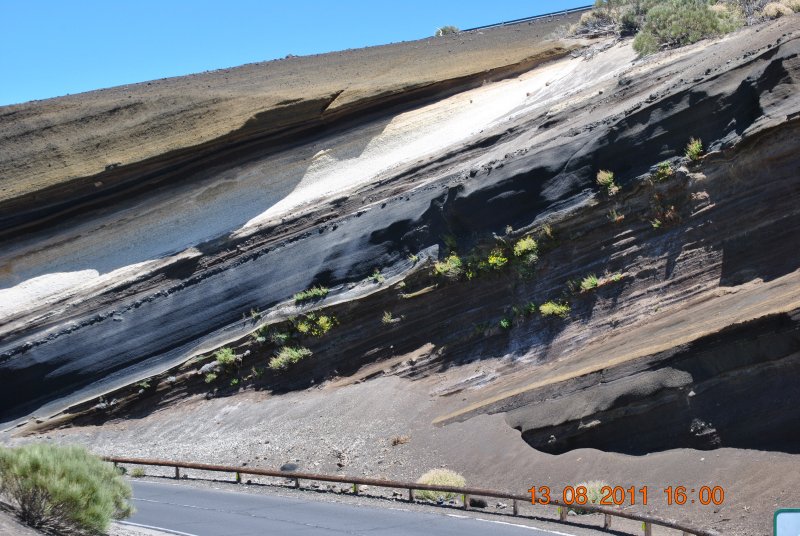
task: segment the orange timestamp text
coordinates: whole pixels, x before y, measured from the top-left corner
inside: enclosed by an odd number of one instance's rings
[[[648,505],[649,486],[638,487],[634,486],[627,487],[606,485],[599,488],[599,498],[595,487],[592,492],[582,485],[562,487],[559,503],[567,505],[584,505],[591,504],[603,506],[611,506],[634,505],[639,504]],[[683,486],[670,486],[662,489],[668,505],[700,504],[705,505],[722,505],[725,499],[725,490],[720,486],[702,486],[695,488]],[[548,486],[534,486],[529,489],[532,504],[549,505],[552,500],[552,489]]]

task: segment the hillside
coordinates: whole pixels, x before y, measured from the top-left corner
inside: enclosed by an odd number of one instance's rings
[[[768,534],[773,508],[790,503],[797,487],[800,350],[800,152],[800,32],[796,15],[641,59],[626,39],[555,39],[563,18],[382,47],[277,62],[1,108],[4,124],[0,172],[2,228],[0,255],[0,415],[10,443],[44,437],[91,444],[98,452],[272,466],[293,462],[307,469],[414,479],[428,467],[448,465],[479,486],[524,490],[538,482],[556,486],[597,479],[626,486],[721,485],[728,492],[724,506],[667,506],[661,496],[637,510],[696,522],[727,534]],[[311,355],[283,368],[268,363],[289,348],[307,348]],[[701,139],[704,151],[692,160],[683,154],[691,138]],[[325,286],[318,299],[301,300],[295,293]],[[597,184],[601,170],[614,172],[613,188]]]

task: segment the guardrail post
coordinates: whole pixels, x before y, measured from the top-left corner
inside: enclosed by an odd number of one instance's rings
[[[644,522],[643,524],[644,532],[644,536],[652,536],[652,524],[649,522]]]
[[[609,514],[604,514],[604,521],[603,528],[606,529],[610,529],[612,521],[612,516]]]
[[[517,500],[513,500],[513,515],[515,516],[519,515],[519,509],[518,502]]]
[[[470,496],[467,494],[466,493],[463,497],[464,509],[466,510],[470,510]]]
[[[241,473],[237,471],[235,475],[235,480],[237,484],[241,484]]]
[[[414,502],[414,490],[410,488],[408,491],[408,498],[409,502]]]
[[[353,485],[353,493],[354,495],[358,495],[359,493],[359,484],[355,483]]]
[[[174,471],[174,479],[180,479],[180,468],[177,466],[175,466]]]
[[[295,478],[294,481],[294,487],[299,490],[300,484],[299,478]]]
[[[559,520],[562,521],[566,521],[567,519],[568,509],[565,507],[558,506],[559,510],[558,509],[559,515]]]

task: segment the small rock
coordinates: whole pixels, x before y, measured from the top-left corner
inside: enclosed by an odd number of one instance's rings
[[[488,504],[486,500],[478,498],[470,498],[469,503],[470,507],[481,508],[487,508]]]

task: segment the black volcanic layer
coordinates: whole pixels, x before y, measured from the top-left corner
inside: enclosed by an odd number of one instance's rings
[[[637,188],[634,179],[662,159],[679,155],[689,135],[701,135],[711,149],[728,149],[767,126],[769,117],[778,125],[800,109],[796,93],[800,42],[795,38],[778,43],[763,41],[758,51],[693,79],[680,81],[625,112],[608,114],[584,104],[544,117],[522,117],[429,162],[401,171],[390,180],[368,186],[333,205],[317,206],[291,220],[241,239],[221,238],[198,246],[202,256],[82,304],[66,319],[54,318],[6,333],[0,345],[0,416],[4,421],[20,417],[68,393],[82,392],[87,395],[182,360],[197,348],[246,333],[250,328],[241,316],[252,308],[265,310],[300,290],[319,283],[334,286],[362,280],[378,266],[390,275],[408,267],[407,256],[432,246],[444,246],[445,237],[454,236],[461,250],[467,250],[478,238],[502,233],[507,224],[520,229],[548,216],[558,217],[588,205],[594,198],[594,178],[599,167],[615,169],[623,188]],[[678,254],[693,236],[715,248],[736,234],[690,229],[644,239],[643,255]],[[797,161],[785,156],[779,182],[760,193],[760,202],[783,207],[798,206]],[[610,254],[580,241],[577,235],[559,254],[576,259],[578,249],[587,248],[581,264],[570,268],[573,275],[610,262]],[[561,288],[569,275],[563,267],[556,267],[530,290],[539,300]],[[798,268],[797,258],[784,254],[772,277]],[[603,97],[623,101],[636,93],[622,82],[614,95]],[[426,331],[414,333],[417,340],[441,330],[441,323],[429,318]],[[702,64],[697,58],[684,58],[678,69]],[[731,270],[725,281],[741,278],[741,270]],[[796,221],[788,216],[783,222],[795,230]],[[703,61],[718,61],[706,50]],[[797,133],[790,120],[784,132]],[[403,333],[391,332],[392,339],[403,340]],[[542,342],[534,336],[527,346]],[[737,213],[733,204],[726,216]]]

